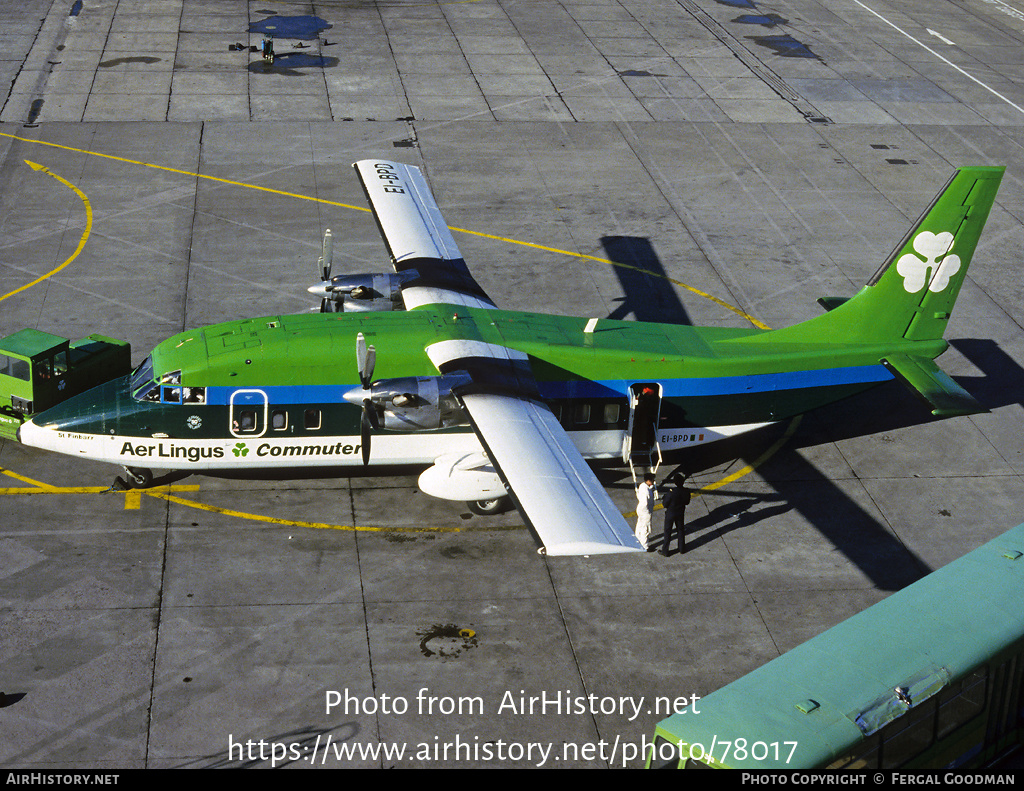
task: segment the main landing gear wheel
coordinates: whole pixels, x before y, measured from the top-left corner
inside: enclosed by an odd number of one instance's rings
[[[134,488],[140,489],[147,488],[152,484],[153,478],[153,471],[147,468],[142,468],[124,467],[128,477],[128,482]]]
[[[504,496],[492,499],[477,501],[468,501],[467,505],[472,513],[479,515],[493,515],[502,513],[511,507],[510,497]]]

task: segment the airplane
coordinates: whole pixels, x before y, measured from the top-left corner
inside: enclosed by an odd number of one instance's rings
[[[942,337],[1004,172],[1002,167],[961,167],[862,290],[851,298],[823,298],[824,314],[783,329],[695,327],[499,310],[471,275],[421,171],[413,166],[374,158],[353,164],[394,266],[394,273],[332,275],[333,237],[325,234],[320,283],[308,289],[321,298],[320,312],[231,321],[181,332],[163,342],[132,372],[54,406],[21,425],[18,438],[26,445],[125,466],[135,486],[148,486],[154,470],[254,472],[389,465],[426,465],[418,486],[430,496],[469,502],[479,514],[498,510],[511,499],[546,555],[576,555],[640,552],[644,549],[587,462],[649,467],[690,448],[769,425],[897,379],[922,398],[939,417],[988,411],[938,367],[934,359],[949,347]]]

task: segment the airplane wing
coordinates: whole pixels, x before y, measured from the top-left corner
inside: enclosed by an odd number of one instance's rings
[[[469,372],[471,383],[456,392],[484,448],[530,529],[548,555],[585,555],[644,551],[631,529],[552,412],[539,399],[527,355],[508,348],[478,341],[448,340],[427,346],[427,353],[442,374],[458,370]]]
[[[423,305],[444,303],[469,307],[490,308],[496,307],[471,275],[453,237],[419,168],[413,166],[382,160],[362,160],[353,165],[362,184],[368,202],[397,272],[414,275],[402,285],[402,297],[407,310]]]

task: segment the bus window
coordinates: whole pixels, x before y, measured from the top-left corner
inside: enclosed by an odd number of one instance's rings
[[[938,720],[938,739],[942,738],[975,717],[984,708],[986,689],[986,673],[983,669],[967,677],[959,684],[945,690],[940,694]]]
[[[11,359],[10,375],[21,380],[26,382],[30,380],[30,366],[28,361],[23,360],[16,358]]]
[[[889,725],[884,731],[896,730],[883,742],[882,761],[882,768],[895,768],[903,765],[929,747],[934,742],[937,699],[931,698],[908,712]]]
[[[843,769],[849,771],[862,771],[870,769],[877,769],[879,764],[879,751],[880,737],[876,734],[857,745],[855,750],[841,757],[825,768],[829,770]]]
[[[678,747],[670,741],[659,735],[656,734],[648,766],[651,769],[673,769],[678,767],[680,757],[680,753]]]

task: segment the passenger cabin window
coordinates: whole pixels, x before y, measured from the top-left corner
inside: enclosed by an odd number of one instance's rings
[[[589,423],[591,415],[591,408],[590,404],[578,404],[576,408],[575,419],[576,424],[581,425]]]
[[[255,431],[256,425],[256,415],[255,411],[249,410],[242,410],[237,413],[234,428],[236,433],[250,432]]]
[[[287,429],[288,423],[286,410],[273,410],[271,418],[271,425],[274,430],[281,431]]]
[[[321,427],[322,421],[321,411],[318,409],[306,409],[304,412],[304,428],[308,430],[316,430]]]
[[[616,403],[609,403],[604,406],[603,421],[605,425],[616,425],[619,421],[620,409],[620,405]]]

